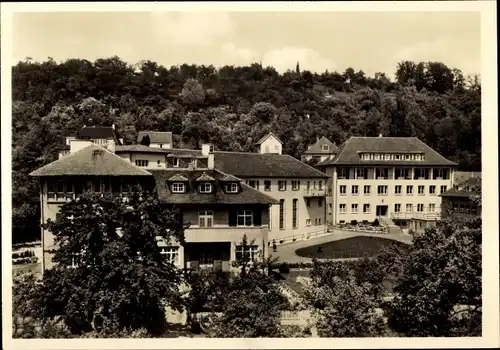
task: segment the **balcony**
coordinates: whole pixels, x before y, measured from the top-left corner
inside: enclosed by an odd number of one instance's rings
[[[268,227],[267,225],[257,226],[244,226],[244,227],[220,225],[216,225],[208,228],[201,228],[192,226],[185,230],[185,242],[190,243],[217,242],[240,242],[246,233],[248,243],[255,239],[255,244],[261,244],[263,239],[267,240]]]
[[[402,220],[413,220],[411,219],[430,221],[437,221],[441,219],[441,214],[437,212],[432,213],[414,212],[412,213],[391,213],[391,219]]]
[[[325,197],[327,192],[325,188],[321,189],[305,189],[303,192],[303,196],[306,197]]]

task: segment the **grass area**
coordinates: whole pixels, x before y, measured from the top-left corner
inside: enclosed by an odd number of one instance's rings
[[[368,256],[373,256],[383,248],[393,245],[398,245],[403,248],[407,246],[406,244],[392,240],[378,237],[366,236],[358,236],[340,240],[328,242],[319,244],[298,249],[294,252],[299,256],[309,258],[326,259],[358,258]]]

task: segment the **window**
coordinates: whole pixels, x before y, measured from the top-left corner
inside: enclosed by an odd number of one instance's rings
[[[313,189],[314,189],[318,188],[316,186],[316,181],[313,181]]]
[[[179,167],[179,158],[174,158],[172,159],[173,161],[173,167]]]
[[[394,206],[394,210],[396,213],[400,213],[401,211],[401,204],[395,204]]]
[[[310,189],[310,181],[307,181],[306,186],[307,191],[311,190]]]
[[[358,211],[358,204],[351,204],[351,212],[353,213],[357,213]]]
[[[252,226],[253,224],[253,214],[251,210],[239,210],[237,213],[237,226]]]
[[[358,168],[356,169],[357,173],[357,178],[366,178],[366,169],[364,168]]]
[[[185,184],[183,183],[173,183],[172,186],[172,193],[184,193],[185,191]]]
[[[324,182],[320,181],[318,183],[318,189],[321,191],[323,187],[323,183]]]
[[[377,187],[377,191],[378,195],[387,195],[388,190],[388,186],[386,185],[380,185]]]
[[[264,190],[267,191],[271,191],[271,181],[269,180],[265,180],[264,183]]]
[[[442,185],[441,187],[440,185],[440,192],[441,194],[446,192],[447,191],[447,187],[446,185]]]
[[[418,161],[422,160],[421,159],[421,155],[420,154],[416,154],[418,155],[415,155],[415,159]]]
[[[296,180],[292,180],[292,190],[294,191],[298,191],[300,188],[300,181]]]
[[[212,191],[212,184],[210,183],[201,183],[200,186],[200,193],[211,193]]]
[[[430,205],[429,203],[429,208],[428,208],[429,210],[428,211],[433,213],[434,211],[435,213],[435,205],[436,204],[432,203]]]
[[[141,160],[137,159],[136,161],[135,159],[135,165],[141,167],[147,167],[149,163],[149,161],[147,160]]]
[[[388,169],[386,168],[376,168],[376,178],[380,178],[387,179],[388,177]]]
[[[395,160],[401,160],[401,155],[400,154],[396,154],[395,156]]]
[[[385,154],[384,159],[386,160],[390,160],[391,159],[391,155],[389,154]]]
[[[318,198],[318,207],[322,207],[322,202],[323,204],[322,198]]]
[[[370,154],[365,153],[365,154],[362,155],[362,159],[365,160],[370,160]]]
[[[363,213],[370,213],[370,204],[364,204],[363,207]]]
[[[470,214],[470,206],[467,205],[465,208],[465,212],[466,214]]]
[[[364,185],[364,193],[365,195],[369,195],[371,192],[371,186],[369,185]]]
[[[397,195],[401,195],[402,191],[402,186],[400,185],[396,185],[395,188],[395,194]]]
[[[346,195],[346,185],[340,185],[340,194],[342,195]]]
[[[464,205],[463,204],[459,204],[459,211],[460,213],[464,213]]]
[[[285,226],[284,223],[284,202],[286,202],[282,199],[280,200],[279,215],[279,226],[280,230],[283,230]]]
[[[413,185],[407,185],[406,187],[406,191],[407,195],[412,195],[413,193]]]
[[[338,178],[341,179],[347,178],[347,169],[345,168],[339,168],[339,171]]]
[[[352,185],[352,194],[354,195],[358,195],[359,193],[358,189],[358,185]]]
[[[248,183],[247,184],[251,187],[258,190],[260,184],[258,180],[250,180],[246,182]]]
[[[306,219],[306,226],[311,226],[311,219],[307,218],[309,219]]]
[[[286,180],[280,181],[282,180],[278,181],[278,187],[279,191],[286,191],[286,187],[287,183]]]
[[[213,226],[213,220],[214,216],[212,211],[200,211],[199,214],[198,219],[199,217],[199,227],[202,228],[209,228]]]
[[[229,183],[231,184],[226,184],[226,192],[231,193],[237,193],[238,191],[238,184],[236,183]]]
[[[471,208],[471,214],[476,215],[478,214],[478,206],[476,205],[472,205]]]
[[[106,193],[110,192],[111,191],[110,182],[108,181],[101,181],[100,186],[101,184],[101,192]]]
[[[297,227],[297,209],[298,199],[293,199],[292,206],[292,225],[293,229],[296,229]]]
[[[328,151],[329,149],[329,145],[324,144],[323,146],[322,144],[322,150],[324,151]]]
[[[375,160],[380,160],[380,154],[375,154]]]
[[[53,182],[49,180],[47,183],[47,188],[48,198],[55,198],[55,194],[56,190],[55,191],[55,186],[54,182]]]
[[[444,170],[442,169],[437,169],[437,177],[440,178],[444,178]]]
[[[173,264],[175,265],[179,264],[179,248],[177,247],[162,247],[161,250],[161,254],[165,255],[168,262]]]
[[[318,225],[322,225],[321,224],[322,219],[320,218],[318,218]]]
[[[339,204],[339,213],[346,213],[346,204]]]
[[[409,154],[405,154],[405,160],[411,160],[411,155]]]
[[[418,194],[420,195],[424,195],[425,193],[425,186],[423,185],[419,185],[418,188]]]
[[[417,204],[417,212],[423,212],[424,205],[422,204]]]
[[[159,148],[163,148],[163,144],[159,144]]]
[[[314,221],[314,225],[317,226],[318,224],[318,218],[315,218]]]
[[[410,204],[406,204],[406,211],[407,213],[411,213],[413,210],[413,205],[409,203]]]
[[[57,181],[56,187],[56,191],[58,195],[61,195],[65,193],[65,185],[64,181],[59,181],[58,183]]]
[[[256,244],[251,246],[247,246],[245,250],[243,246],[237,246],[236,249],[236,260],[240,261],[243,260],[245,253],[245,259],[247,259],[251,261],[257,261],[259,257],[259,248]]]
[[[436,194],[436,186],[434,185],[430,185],[429,188],[429,194],[434,195]]]
[[[310,207],[310,203],[311,205],[310,200],[308,197],[306,200],[306,206],[309,207]]]
[[[453,204],[453,210],[456,214],[457,212],[458,214],[459,208],[458,204]]]

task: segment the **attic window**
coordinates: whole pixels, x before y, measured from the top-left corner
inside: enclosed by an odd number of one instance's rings
[[[237,193],[238,191],[238,187],[237,183],[229,183],[231,184],[226,184],[226,192],[231,193]]]
[[[212,184],[210,183],[201,183],[199,189],[200,189],[200,193],[211,193],[212,191]]]
[[[410,160],[411,159],[411,155],[410,154],[406,154],[405,156],[405,160]]]
[[[390,160],[391,159],[391,155],[389,154],[385,154],[385,160]]]
[[[395,154],[395,158],[396,160],[400,160],[401,159],[401,155],[399,154]]]
[[[365,153],[365,154],[362,155],[362,158],[365,160],[370,160],[370,154]]]
[[[185,184],[183,183],[173,183],[172,186],[172,193],[185,193]]]
[[[416,155],[416,160],[420,160],[419,161],[421,160],[421,155],[419,154]]]
[[[327,145],[322,145],[322,150],[324,151],[328,151],[329,150],[329,146]]]
[[[95,156],[99,156],[103,155],[103,151],[101,150],[93,150],[93,151],[92,155]]]

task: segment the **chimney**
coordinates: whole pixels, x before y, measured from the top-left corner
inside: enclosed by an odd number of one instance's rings
[[[319,142],[320,139],[318,135],[316,138],[316,142]]]
[[[378,137],[380,138],[384,136],[380,133]]]
[[[115,153],[116,148],[115,145],[116,147],[114,140],[110,140],[108,142],[107,149],[109,152],[114,153]]]
[[[202,144],[202,155],[204,156],[208,156],[209,154],[209,153],[213,152],[213,146],[210,144]]]
[[[213,152],[210,152],[208,155],[208,169],[210,170],[214,170],[215,166],[215,156]]]

